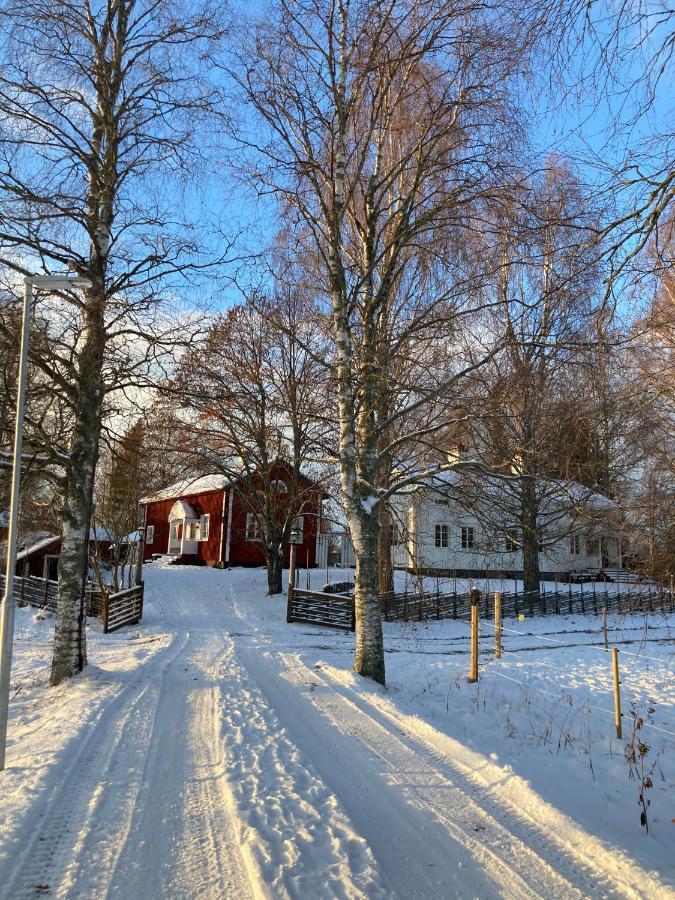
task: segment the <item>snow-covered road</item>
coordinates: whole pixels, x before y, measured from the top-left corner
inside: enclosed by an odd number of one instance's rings
[[[313,898],[667,897],[673,894],[657,875],[572,822],[509,771],[401,710],[378,688],[363,689],[353,677],[328,665],[309,665],[282,620],[280,600],[262,597],[260,572],[220,572],[150,566],[147,573],[147,628],[164,634],[160,646],[90,709],[35,794],[42,802],[39,816],[19,818],[4,835],[16,850],[0,857],[0,896],[10,899],[45,895],[66,898]],[[347,647],[350,637],[314,631],[305,640]]]

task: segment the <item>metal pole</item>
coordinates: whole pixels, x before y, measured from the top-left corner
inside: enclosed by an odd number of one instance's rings
[[[11,665],[13,644],[15,603],[13,593],[14,577],[16,565],[20,478],[21,474],[21,458],[23,438],[23,426],[27,373],[27,362],[29,343],[29,330],[32,307],[32,285],[27,278],[24,282],[24,295],[17,394],[14,448],[7,550],[5,590],[0,611],[0,771],[5,769],[6,745]]]

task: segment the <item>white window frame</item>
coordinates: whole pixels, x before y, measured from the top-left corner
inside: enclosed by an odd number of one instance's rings
[[[145,529],[145,541],[146,545],[152,545],[154,542],[155,525],[147,525]]]
[[[435,523],[435,545],[436,549],[447,549],[449,545],[449,526],[444,523]]]
[[[262,541],[262,531],[259,520],[256,514],[252,512],[248,512],[246,515],[245,538],[248,541]]]
[[[579,535],[572,535],[570,538],[570,555],[575,556],[581,555],[581,539]]]
[[[304,539],[304,516],[301,515],[295,518],[292,525],[292,530],[300,532],[302,539],[297,543],[303,543]]]
[[[461,528],[461,549],[469,551],[476,549],[476,531],[474,526],[464,525]]]
[[[210,527],[210,514],[204,514],[200,516],[199,525],[199,535],[198,539],[200,542],[204,542],[208,541],[209,537]]]

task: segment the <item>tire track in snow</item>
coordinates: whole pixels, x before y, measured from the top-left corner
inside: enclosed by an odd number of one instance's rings
[[[183,652],[167,670],[146,758],[145,773],[127,838],[112,875],[107,897],[118,898],[165,896],[177,900],[184,898],[252,898],[247,869],[240,853],[235,826],[228,811],[231,804],[228,796],[220,734],[220,692],[215,680],[217,662],[223,653],[222,636],[197,631]]]
[[[411,780],[408,771],[399,783],[423,804],[429,804],[429,785],[445,786],[431,803],[432,810],[438,818],[455,828],[460,824],[468,835],[467,828],[479,827],[486,842],[498,851],[501,859],[518,860],[512,867],[540,897],[628,897],[635,898],[672,896],[668,890],[651,879],[648,872],[632,872],[633,877],[624,878],[625,872],[617,873],[616,853],[611,849],[613,863],[604,865],[581,847],[571,845],[567,836],[533,820],[530,815],[499,794],[499,783],[490,791],[482,790],[480,785],[471,780],[468,769],[438,748],[438,741],[428,742],[409,724],[414,718],[399,713],[391,702],[376,693],[359,693],[308,667],[295,655],[281,654],[289,679],[308,693],[313,703],[341,728],[356,736],[396,771],[402,769],[396,759],[411,753],[419,760],[419,773]],[[442,744],[444,737],[430,725],[424,723],[423,732],[433,734]],[[592,846],[600,849],[598,840],[593,839]],[[446,815],[449,807],[454,811],[450,818]]]
[[[352,826],[335,795],[317,775],[308,759],[292,742],[255,681],[255,665],[241,665],[231,640],[220,681],[223,697],[222,737],[225,747],[229,778],[241,823],[241,839],[247,854],[258,869],[260,881],[266,885],[272,897],[319,900],[331,898],[366,898],[374,900],[396,896],[382,880],[366,842]]]
[[[82,742],[65,777],[50,799],[42,822],[19,857],[1,896],[13,900],[46,895],[57,897],[102,896],[106,862],[111,860],[123,839],[125,818],[133,804],[140,780],[138,773],[132,766],[115,773],[116,761],[126,753],[138,763],[148,736],[159,690],[157,685],[140,683],[135,679],[105,706],[102,713]],[[151,659],[148,665],[154,670],[181,652],[181,642],[176,639],[170,646]],[[114,831],[100,828],[102,809],[115,820]],[[77,886],[83,878],[86,883],[81,889]],[[103,865],[95,866],[97,855]]]

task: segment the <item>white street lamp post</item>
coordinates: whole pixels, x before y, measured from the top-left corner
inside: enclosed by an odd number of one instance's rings
[[[6,743],[12,651],[13,645],[15,603],[13,589],[16,564],[21,460],[29,342],[29,330],[32,308],[33,289],[53,289],[91,286],[91,281],[74,274],[61,276],[27,276],[24,280],[24,293],[18,380],[12,477],[7,545],[7,554],[5,588],[0,613],[0,771],[5,768]]]

